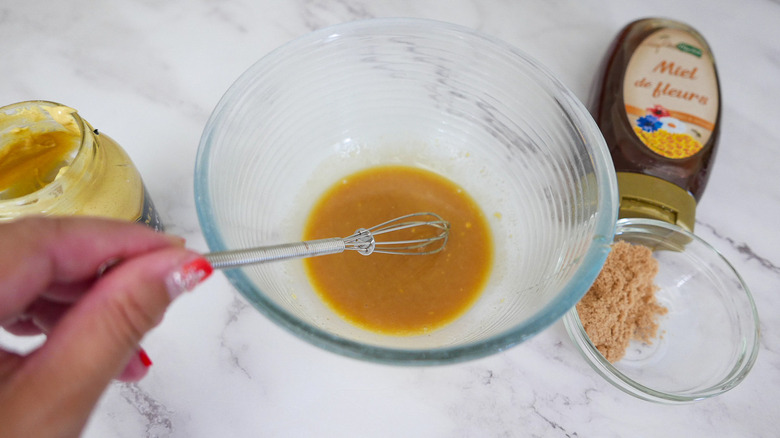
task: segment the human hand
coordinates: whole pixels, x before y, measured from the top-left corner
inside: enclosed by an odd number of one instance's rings
[[[28,218],[0,225],[0,326],[17,335],[46,334],[46,342],[26,357],[0,349],[0,436],[77,436],[83,428],[98,399],[113,378],[134,382],[144,376],[151,362],[139,346],[142,337],[160,322],[167,307],[177,295],[192,288],[211,273],[211,266],[198,254],[183,248],[184,240],[156,232],[137,224],[103,219],[64,217],[60,218]]]

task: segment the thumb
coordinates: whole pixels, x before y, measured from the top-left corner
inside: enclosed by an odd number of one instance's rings
[[[138,354],[138,345],[145,334],[160,322],[167,307],[173,299],[181,293],[192,288],[211,273],[211,266],[200,255],[182,248],[172,247],[147,253],[120,263],[96,281],[92,287],[62,318],[50,333],[45,344],[28,357],[15,383],[20,397],[31,398],[32,405],[22,402],[18,406],[41,406],[41,400],[50,400],[46,404],[51,411],[45,418],[55,424],[60,424],[52,415],[64,422],[75,421],[74,427],[82,427],[93,407],[106,387],[123,369],[133,356]]]

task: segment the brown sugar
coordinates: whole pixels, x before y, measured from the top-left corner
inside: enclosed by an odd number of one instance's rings
[[[605,358],[612,363],[619,361],[624,356],[631,339],[649,343],[656,337],[658,329],[657,317],[666,313],[667,309],[656,302],[655,293],[658,288],[653,282],[658,270],[658,264],[649,248],[620,241],[613,244],[604,266],[594,283],[581,301],[576,306],[580,319],[589,338]]]

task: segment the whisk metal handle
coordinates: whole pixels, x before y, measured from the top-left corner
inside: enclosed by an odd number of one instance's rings
[[[341,253],[347,250],[353,250],[365,256],[375,253],[406,255],[421,255],[439,253],[446,245],[450,225],[435,213],[413,213],[383,223],[368,229],[360,228],[347,238],[331,238],[243,249],[209,253],[204,255],[213,268],[218,269],[235,268],[248,265]],[[427,226],[439,231],[435,236],[416,239],[379,242],[375,240],[374,235],[423,226]],[[403,221],[410,218],[425,217],[432,217],[437,220],[421,221]],[[438,246],[432,249],[426,247],[438,243]]]
[[[324,239],[244,249],[209,253],[204,255],[214,269],[226,269],[239,267],[247,265],[279,261],[300,258],[340,253],[346,249],[345,239],[337,238]]]

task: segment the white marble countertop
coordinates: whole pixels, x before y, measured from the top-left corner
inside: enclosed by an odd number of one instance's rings
[[[405,368],[364,363],[320,350],[282,330],[246,304],[221,273],[174,305],[161,324],[142,343],[155,363],[146,379],[135,385],[114,383],[103,397],[84,433],[88,437],[234,437],[248,436],[385,437],[478,437],[509,436],[580,437],[642,436],[775,437],[780,429],[780,239],[776,219],[780,214],[780,185],[776,180],[780,161],[780,4],[773,0],[624,2],[456,0],[452,1],[282,0],[112,1],[73,0],[65,2],[26,1],[0,2],[0,104],[35,99],[54,100],[76,108],[91,123],[117,140],[132,156],[170,232],[185,236],[194,249],[206,249],[197,221],[193,196],[193,169],[198,142],[206,120],[222,94],[243,71],[269,51],[291,39],[327,25],[373,17],[406,16],[432,18],[464,25],[501,38],[540,60],[583,100],[588,98],[599,63],[613,37],[628,22],[644,16],[664,16],[688,22],[705,35],[714,50],[724,91],[720,150],[706,193],[697,211],[697,233],[723,253],[742,274],[753,293],[761,318],[761,350],[752,372],[740,386],[715,399],[682,406],[659,405],[631,398],[599,377],[580,356],[560,321],[526,343],[488,358],[445,367]]]

